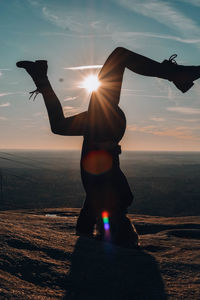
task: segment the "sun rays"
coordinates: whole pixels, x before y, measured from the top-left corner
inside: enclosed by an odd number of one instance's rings
[[[97,91],[97,89],[98,89],[100,85],[100,81],[98,80],[98,76],[96,75],[89,75],[82,81],[81,86],[81,87],[85,89],[89,92]]]

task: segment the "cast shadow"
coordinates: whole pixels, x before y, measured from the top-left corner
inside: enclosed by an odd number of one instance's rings
[[[66,293],[63,299],[67,300],[82,299],[91,299],[96,300],[101,299],[108,300],[116,299],[157,300],[155,299],[162,300],[167,299],[158,265],[154,257],[141,250],[134,250],[118,247],[108,243],[104,243],[81,237],[77,241],[74,252],[71,259],[71,268],[66,281]]]

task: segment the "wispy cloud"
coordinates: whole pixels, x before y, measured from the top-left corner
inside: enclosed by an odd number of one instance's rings
[[[172,6],[169,2],[165,2],[160,0],[133,0],[135,1],[129,0],[113,0],[123,7],[147,17],[153,19],[162,24],[179,31],[185,37],[189,31],[193,36],[199,32],[199,28],[197,24],[191,19],[187,17],[174,6]]]
[[[139,89],[131,89],[123,88],[121,89],[125,92],[131,92],[129,93],[134,92],[143,92],[143,90]]]
[[[44,113],[42,112],[36,112],[38,113],[34,113],[33,116],[36,117],[40,117],[44,115]]]
[[[38,113],[34,113],[33,116],[34,117],[38,118],[42,118],[43,120],[43,118],[46,119],[47,119],[47,114],[44,112],[36,112]]]
[[[70,106],[64,106],[63,108],[65,116],[69,115],[73,115],[78,113],[79,112],[79,108],[74,107]]]
[[[4,75],[3,74],[4,71],[10,71],[11,69],[0,68],[0,77]],[[2,72],[2,71],[3,71],[3,72]]]
[[[195,6],[200,7],[200,1],[198,0],[177,0],[182,3],[183,3],[183,2],[187,4]]]
[[[102,68],[103,65],[86,65],[88,66],[83,66],[69,67],[64,67],[64,69],[69,70],[79,70],[94,69],[98,69]]]
[[[19,118],[16,120],[21,121],[32,121],[32,119],[30,118]]]
[[[28,0],[29,3],[33,6],[39,6],[40,4],[40,2],[38,1],[32,0]]]
[[[156,122],[163,122],[166,120],[164,118],[158,117],[153,117],[149,119]]]
[[[172,128],[162,127],[154,125],[143,126],[133,125],[129,125],[127,129],[130,131],[134,131],[144,133],[151,134],[157,136],[161,136],[166,137],[166,136],[170,137],[174,137],[179,139],[190,140],[199,140],[199,138],[194,134],[193,133],[193,128],[191,128],[184,126],[179,126]]]
[[[193,123],[199,123],[200,121],[200,119],[180,119],[178,120],[182,122]]]
[[[123,94],[121,95],[125,96],[129,96],[132,95],[136,97],[149,98],[158,99],[156,98],[160,99],[160,98],[164,99],[168,99],[168,95],[158,95],[144,94],[140,94],[136,93],[133,89],[133,91],[125,92],[127,91],[123,92]],[[121,90],[123,91],[123,89]]]
[[[200,113],[200,109],[198,108],[184,107],[180,107],[180,106],[178,107],[168,107],[166,108],[168,111],[175,112],[182,114],[195,115],[199,115]]]
[[[53,6],[51,2],[51,5],[41,6],[42,14],[45,19],[53,24],[57,27],[63,29],[63,32],[47,32],[42,34],[49,35],[47,34],[54,35],[59,35],[75,37],[86,38],[93,38],[91,37],[97,38],[104,37],[106,38],[111,36],[111,34],[108,30],[107,25],[102,19],[98,20],[94,14],[90,13],[90,8],[87,14],[83,12],[78,8],[67,7],[69,9],[63,9],[57,5]]]
[[[72,97],[68,96],[70,97],[66,97],[63,101],[72,101],[77,99],[77,97],[76,96]]]
[[[171,40],[182,43],[189,44],[196,44],[200,43],[200,38],[184,38],[177,36],[161,34],[154,33],[148,32],[114,32],[112,35],[112,39],[116,42],[122,42],[126,40],[129,40],[136,37],[137,38],[149,38],[162,39]]]
[[[6,121],[8,119],[5,117],[0,116],[0,121]]]
[[[13,95],[13,93],[9,92],[5,93],[0,93],[0,97],[3,97],[9,95]]]
[[[59,27],[63,29],[73,31],[71,32],[82,33],[85,26],[79,22],[75,20],[75,19],[79,20],[81,17],[81,15],[76,17],[70,14],[69,15],[65,14],[62,13],[64,12],[58,12],[52,11],[47,7],[43,7],[42,10],[42,12],[45,18],[52,23]]]
[[[9,107],[11,105],[8,101],[7,103],[4,103],[0,104],[0,107]]]
[[[75,33],[56,32],[55,31],[47,32],[49,31],[44,31],[39,33],[41,34],[39,35],[44,36],[58,36],[69,37],[85,39],[95,38],[112,38],[113,33],[83,33],[77,34],[79,33],[73,34]]]

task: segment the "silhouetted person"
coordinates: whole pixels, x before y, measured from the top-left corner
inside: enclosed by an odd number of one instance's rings
[[[184,92],[191,88],[194,80],[200,78],[200,67],[192,66],[178,66],[174,60],[174,56],[160,63],[118,46],[110,55],[103,66],[98,76],[101,84],[97,91],[92,93],[88,110],[84,112],[65,119],[61,105],[51,86],[47,76],[47,61],[41,60],[33,62],[25,61],[18,62],[17,66],[26,70],[35,82],[37,88],[36,93],[42,93],[48,113],[52,132],[56,134],[70,136],[84,136],[81,159],[81,177],[86,193],[86,199],[77,222],[76,230],[78,234],[92,235],[96,222],[100,237],[104,235],[104,228],[100,218],[102,211],[107,211],[109,215],[111,236],[112,242],[127,246],[137,246],[138,242],[138,238],[136,233],[129,220],[126,216],[127,208],[133,201],[133,196],[127,181],[119,166],[119,155],[121,152],[120,146],[118,145],[124,134],[126,126],[126,121],[125,116],[119,105],[122,81],[125,68],[142,75],[156,77],[166,79],[173,82],[177,88]]]

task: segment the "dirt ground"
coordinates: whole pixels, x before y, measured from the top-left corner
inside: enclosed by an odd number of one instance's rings
[[[163,299],[200,299],[200,217],[182,217],[170,218],[141,215],[128,215],[135,225],[140,235],[141,248],[137,250],[123,248],[104,242],[97,241],[92,239],[75,236],[75,226],[77,217],[80,209],[61,208],[63,209],[0,211],[0,299],[83,299],[124,299],[148,300]]]

